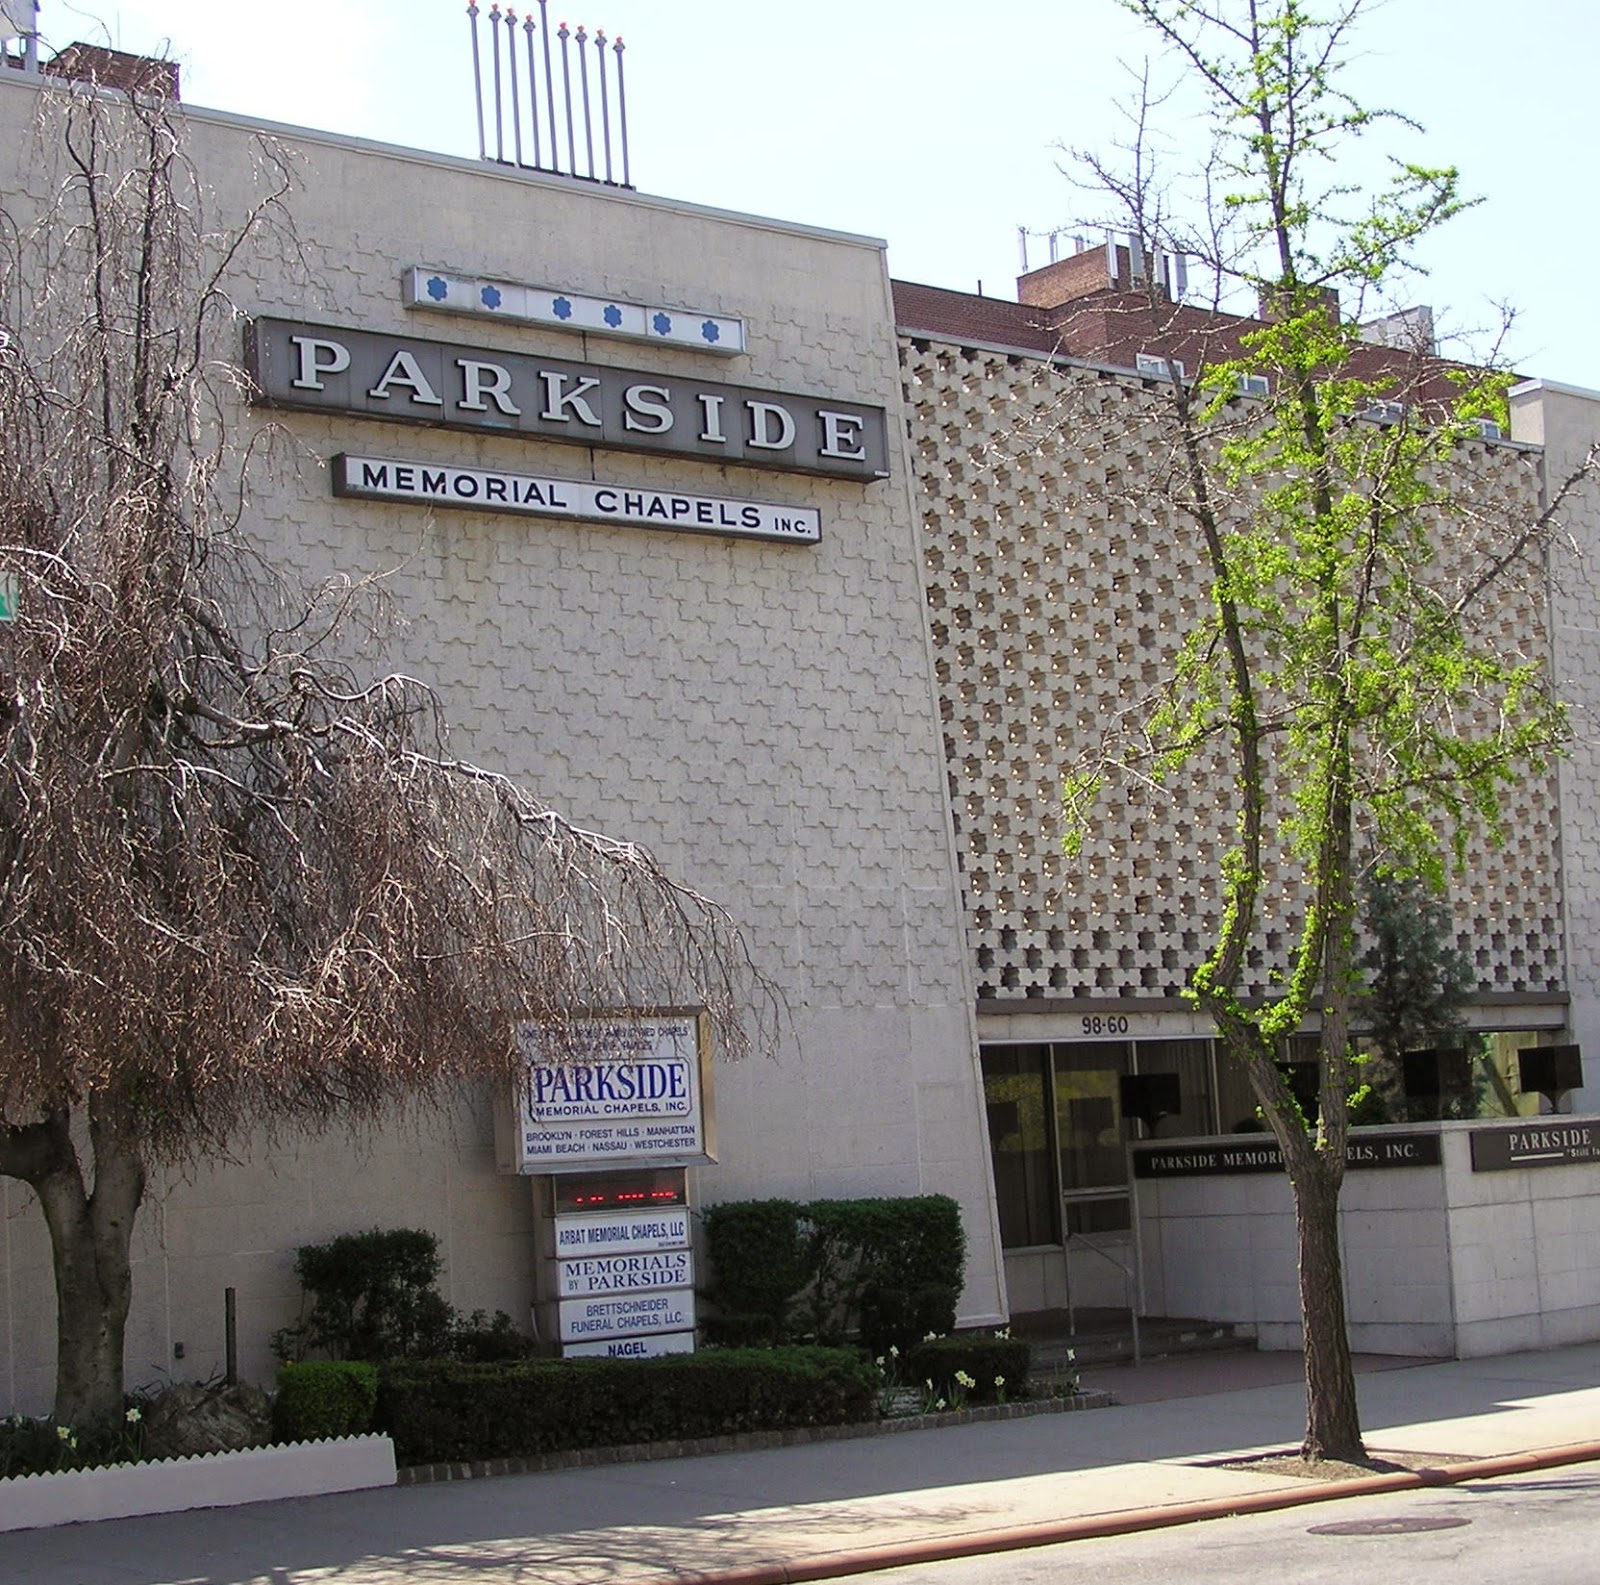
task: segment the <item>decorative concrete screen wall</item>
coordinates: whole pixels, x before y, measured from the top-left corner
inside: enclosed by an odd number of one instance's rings
[[[1028,354],[902,335],[901,354],[922,517],[924,561],[945,738],[945,756],[964,870],[967,925],[983,998],[1162,998],[1177,995],[1216,924],[1219,859],[1234,830],[1233,775],[1221,758],[1202,758],[1161,792],[1136,784],[1107,789],[1077,858],[1062,853],[1061,781],[1164,681],[1167,659],[1205,607],[1185,519],[1172,510],[1164,482],[1173,460],[1161,382]],[[1453,916],[1484,993],[1546,993],[1563,989],[1554,773],[1518,788],[1512,835],[1501,848],[1476,844],[1468,872],[1453,882]],[[1533,515],[1538,511],[1538,453],[1509,443],[1463,446],[1448,483],[1466,508],[1438,520],[1444,547],[1475,532],[1474,503],[1494,500]],[[1298,921],[1299,900],[1284,874],[1268,868],[1260,934],[1246,974],[1245,994],[1263,994]],[[1508,653],[1545,654],[1543,591],[1510,588],[1481,616]]]
[[[1407,1142],[1412,1164],[1353,1168],[1345,1180],[1340,1213],[1349,1331],[1355,1350],[1437,1357],[1474,1357],[1600,1339],[1600,1268],[1593,1256],[1600,1239],[1600,1123],[1549,1116],[1517,1122],[1424,1124],[1359,1130],[1351,1148],[1372,1153]],[[1135,1171],[1155,1157],[1175,1164],[1174,1174],[1136,1180],[1145,1301],[1149,1313],[1189,1316],[1250,1327],[1266,1349],[1298,1349],[1301,1338],[1292,1198],[1284,1174],[1237,1163],[1254,1152],[1276,1152],[1267,1135],[1209,1138],[1135,1146]]]

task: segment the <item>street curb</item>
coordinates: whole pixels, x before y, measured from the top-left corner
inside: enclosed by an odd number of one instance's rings
[[[1207,1520],[1274,1511],[1356,1497],[1445,1486],[1600,1460],[1599,1440],[1438,1467],[1325,1483],[1308,1482],[1290,1489],[1087,1516],[1057,1522],[839,1552],[809,1561],[761,1564],[709,1571],[689,1569],[632,1580],[627,1585],[794,1585],[889,1569],[1178,1526]]]

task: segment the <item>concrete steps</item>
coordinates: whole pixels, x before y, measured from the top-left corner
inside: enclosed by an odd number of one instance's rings
[[[1131,1321],[1128,1311],[1079,1310],[1070,1323],[1065,1311],[1013,1317],[1013,1334],[1027,1339],[1033,1347],[1032,1374],[1046,1379],[1089,1366],[1130,1362],[1134,1356]],[[1139,1324],[1140,1354],[1145,1360],[1208,1352],[1254,1350],[1256,1340],[1231,1325],[1180,1317],[1141,1317]]]

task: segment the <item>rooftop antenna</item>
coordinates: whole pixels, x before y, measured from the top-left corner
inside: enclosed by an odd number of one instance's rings
[[[564,20],[551,29],[547,0],[526,0],[521,16],[507,0],[489,0],[487,30],[480,29],[480,0],[467,0],[480,160],[631,189],[622,39],[579,23],[574,31]],[[0,0],[8,24],[13,10],[33,5],[33,0]],[[591,82],[590,49],[599,79],[597,95]],[[606,51],[614,57],[615,81],[613,85]],[[577,82],[571,65],[574,47],[577,53]],[[556,44],[560,55],[560,73],[555,72]]]
[[[37,0],[0,0],[0,60],[5,67],[36,76],[39,72],[38,49]]]

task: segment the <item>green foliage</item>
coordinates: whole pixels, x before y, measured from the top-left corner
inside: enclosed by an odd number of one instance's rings
[[[407,1361],[384,1367],[379,1387],[379,1424],[393,1436],[401,1464],[529,1456],[558,1451],[816,1425],[856,1423],[874,1418],[878,1376],[855,1350],[796,1347],[747,1350],[717,1349],[650,1360],[585,1359],[497,1364]]]
[[[376,1362],[405,1357],[452,1358],[470,1361],[510,1360],[527,1356],[537,1347],[503,1311],[458,1313],[436,1290],[440,1264],[436,1236],[420,1229],[372,1230],[300,1248],[295,1269],[314,1301],[310,1314],[297,1326],[282,1329],[273,1336],[273,1348],[281,1360],[296,1361],[309,1354]]]
[[[808,1254],[802,1231],[802,1207],[786,1199],[723,1202],[709,1207],[701,1214],[709,1254],[716,1276],[716,1298],[725,1331],[720,1342],[774,1343],[781,1334],[790,1306],[809,1277]]]
[[[800,1308],[808,1330],[822,1341],[837,1341],[856,1332],[863,1346],[874,1354],[893,1344],[905,1348],[928,1333],[952,1329],[963,1280],[965,1237],[956,1203],[945,1195],[813,1202],[808,1207],[811,1284]]]
[[[707,1210],[705,1222],[717,1313],[707,1321],[707,1334],[723,1341],[758,1343],[803,1336],[834,1344],[853,1334],[874,1354],[894,1345],[903,1349],[929,1333],[952,1329],[963,1280],[965,1237],[956,1203],[946,1195],[797,1203],[782,1200],[726,1203]]]
[[[481,1308],[463,1317],[458,1315],[451,1326],[446,1352],[453,1359],[472,1362],[492,1362],[527,1358],[535,1352],[538,1344],[519,1331],[509,1315],[498,1309],[490,1318]]]
[[[1350,141],[1407,118],[1356,104],[1341,84],[1361,0],[1324,14],[1300,0],[1123,0],[1166,42],[1207,106],[1214,141],[1203,184],[1208,223],[1180,235],[1153,217],[1146,186],[1106,183],[1130,203],[1143,248],[1183,251],[1265,316],[1232,353],[1165,389],[1176,468],[1168,496],[1210,600],[1172,648],[1166,684],[1127,742],[1070,775],[1062,792],[1070,817],[1081,824],[1089,794],[1120,775],[1166,780],[1226,752],[1236,830],[1221,864],[1221,918],[1209,949],[1189,985],[1285,1136],[1305,1135],[1333,1174],[1341,1170],[1343,1107],[1310,1125],[1272,1068],[1279,1045],[1320,1012],[1326,1085],[1344,1094],[1353,1089],[1347,1012],[1361,980],[1356,948],[1358,839],[1436,890],[1473,840],[1499,837],[1507,790],[1561,747],[1568,726],[1536,650],[1507,644],[1499,617],[1507,602],[1539,597],[1549,518],[1473,460],[1478,418],[1504,415],[1506,371],[1458,369],[1398,348],[1380,355],[1362,339],[1359,319],[1393,291],[1415,245],[1467,205],[1455,169],[1393,160],[1388,182],[1357,188],[1339,163]],[[1278,992],[1261,1003],[1240,991],[1269,885],[1291,889],[1300,917],[1271,970]],[[1267,396],[1245,405],[1235,400],[1241,375],[1265,376]]]
[[[1367,996],[1367,1022],[1374,1045],[1384,1058],[1397,1063],[1405,1051],[1426,1047],[1452,1047],[1462,1045],[1466,1028],[1464,1012],[1477,983],[1468,955],[1455,946],[1455,933],[1444,901],[1418,878],[1379,870],[1369,878],[1365,891],[1365,925],[1371,944],[1363,959]]]
[[[378,1375],[376,1366],[361,1361],[329,1360],[281,1365],[273,1405],[273,1435],[281,1442],[306,1441],[363,1434],[371,1430],[377,1401]]]
[[[110,1433],[84,1432],[48,1417],[36,1419],[21,1414],[0,1419],[0,1480],[144,1461],[145,1455],[142,1420],[146,1401],[137,1397],[128,1399],[123,1422]]]
[[[1499,839],[1508,791],[1560,749],[1569,728],[1546,671],[1536,618],[1527,644],[1508,634],[1505,614],[1546,603],[1544,557],[1561,499],[1577,480],[1548,481],[1544,507],[1476,448],[1477,418],[1503,413],[1505,371],[1449,370],[1426,351],[1367,345],[1359,321],[1398,305],[1414,246],[1467,205],[1455,169],[1391,159],[1388,180],[1362,186],[1351,180],[1351,144],[1381,127],[1417,129],[1402,115],[1359,105],[1342,86],[1364,0],[1315,9],[1315,0],[1122,0],[1169,47],[1213,134],[1190,183],[1204,213],[1192,228],[1171,227],[1173,184],[1151,185],[1144,115],[1166,97],[1145,95],[1130,172],[1087,161],[1147,259],[1162,251],[1189,254],[1192,278],[1216,280],[1219,300],[1262,318],[1216,363],[1185,333],[1196,382],[1163,382],[1166,433],[1152,446],[1172,462],[1140,509],[1165,524],[1205,598],[1168,653],[1146,657],[1163,682],[1150,709],[1135,709],[1062,789],[1068,812],[1080,821],[1094,785],[1200,775],[1225,789],[1232,830],[1222,851],[1219,918],[1187,987],[1252,1090],[1281,1145],[1296,1200],[1307,1358],[1323,1362],[1308,1381],[1307,1458],[1356,1456],[1362,1443],[1339,1294],[1338,1202],[1353,1089],[1352,1010],[1360,986],[1358,852],[1369,847],[1437,889],[1474,843]],[[1275,1062],[1286,1042],[1314,1020],[1319,1028],[1317,1117],[1300,1107]],[[1236,399],[1244,375],[1265,377],[1260,400]],[[1165,306],[1151,271],[1150,311]]]
[[[1027,1396],[1031,1364],[1031,1345],[1024,1339],[988,1334],[959,1334],[928,1339],[913,1345],[904,1356],[902,1374],[913,1384],[927,1384],[931,1394],[951,1405],[1002,1402]]]
[[[441,1265],[435,1235],[414,1229],[375,1230],[344,1235],[323,1244],[302,1246],[297,1253],[296,1273],[315,1302],[301,1325],[278,1332],[273,1343],[281,1358],[296,1359],[308,1353],[324,1352],[332,1358],[377,1361],[397,1357],[440,1355],[447,1350],[453,1318],[452,1309],[435,1288]]]

